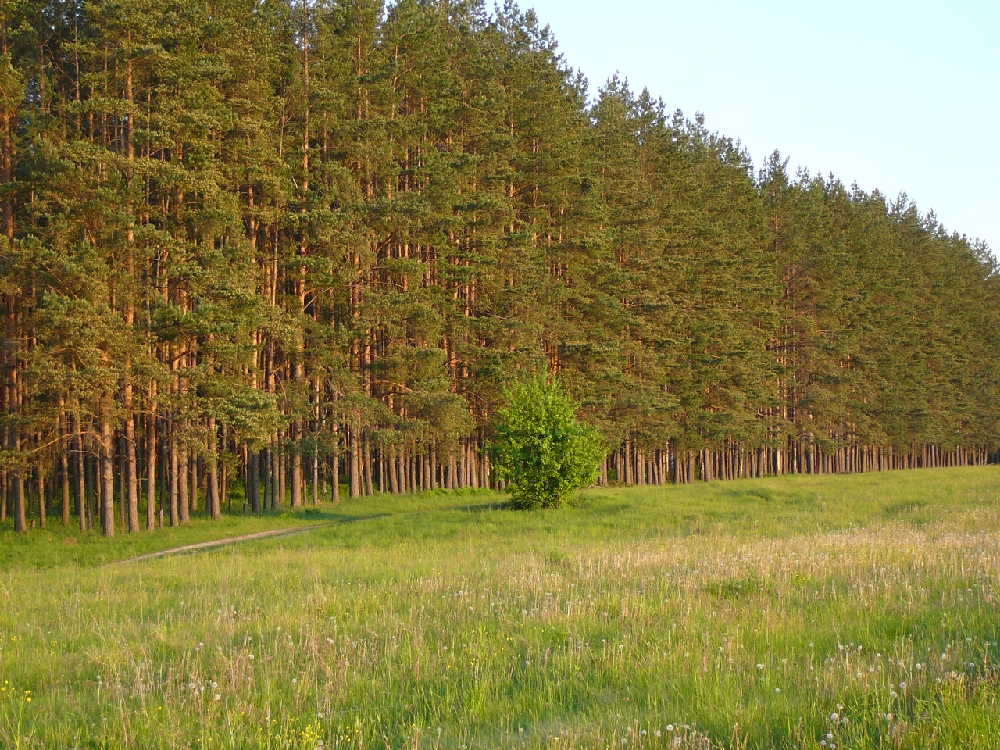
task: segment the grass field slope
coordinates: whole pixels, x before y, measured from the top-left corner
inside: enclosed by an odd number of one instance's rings
[[[588,490],[567,510],[526,513],[506,510],[499,495],[430,494],[325,505],[300,516],[243,518],[146,535],[141,543],[67,534],[61,545],[36,535],[0,535],[0,746],[12,748],[700,748],[995,748],[1000,746],[1000,468],[986,467],[838,476],[803,476],[672,487]],[[319,526],[308,533],[137,562],[126,559],[145,552],[222,536],[308,524]]]

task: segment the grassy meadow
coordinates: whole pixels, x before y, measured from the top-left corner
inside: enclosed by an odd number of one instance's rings
[[[230,517],[219,526],[198,520],[189,527],[107,541],[63,529],[58,521],[24,539],[0,529],[0,746],[11,748],[637,748],[997,748],[1000,742],[1000,467],[825,477],[804,476],[680,487],[587,490],[566,510],[524,513],[506,510],[499,495],[438,494],[356,501],[262,518]],[[321,525],[310,533],[141,562],[120,562],[133,555],[207,539],[305,523]]]

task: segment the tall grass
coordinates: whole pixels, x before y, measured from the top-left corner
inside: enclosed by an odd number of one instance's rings
[[[588,491],[575,508],[526,514],[502,509],[501,498],[430,496],[326,506],[312,519],[359,519],[302,535],[189,556],[113,566],[43,560],[44,567],[7,564],[0,581],[0,744],[18,748],[488,748],[693,747],[994,748],[1000,745],[998,666],[1000,559],[1000,473],[985,467],[846,477],[799,477],[703,486]]]

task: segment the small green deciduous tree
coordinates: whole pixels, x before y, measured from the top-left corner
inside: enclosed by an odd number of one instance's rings
[[[505,394],[507,405],[498,412],[498,424],[491,452],[498,477],[503,481],[517,508],[559,507],[571,492],[596,481],[605,452],[599,430],[580,422],[576,415],[578,407],[563,391],[559,384],[540,377],[514,384]]]

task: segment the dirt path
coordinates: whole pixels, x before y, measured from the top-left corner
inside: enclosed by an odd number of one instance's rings
[[[260,539],[281,537],[304,533],[342,523],[345,521],[334,522],[260,532],[222,539],[180,546],[138,556],[119,561],[114,564],[125,564],[190,552],[225,546],[241,542]]]
[[[399,513],[381,513],[345,518],[339,520],[303,526],[272,530],[176,547],[145,554],[112,563],[110,565],[120,565],[225,546],[242,542],[261,539],[276,538],[309,532],[317,529],[357,522],[392,517],[414,515],[441,511],[466,510],[477,508],[495,507],[492,503],[477,506],[465,504],[440,508],[429,508]]]

